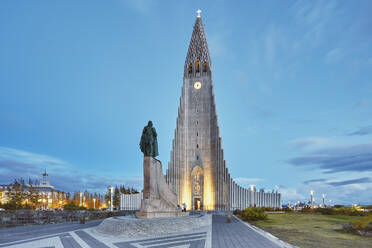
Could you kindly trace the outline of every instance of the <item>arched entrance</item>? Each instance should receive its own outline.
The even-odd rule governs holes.
[[[193,209],[196,210],[202,210],[203,208],[203,184],[204,186],[203,179],[203,171],[199,165],[195,165],[193,169],[191,174],[192,178],[192,199]]]

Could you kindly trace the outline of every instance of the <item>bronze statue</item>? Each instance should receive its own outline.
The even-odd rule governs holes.
[[[144,127],[141,138],[140,143],[140,148],[144,155],[145,156],[155,157],[159,154],[158,153],[157,134],[155,129],[153,126],[152,121],[149,121],[147,126]]]

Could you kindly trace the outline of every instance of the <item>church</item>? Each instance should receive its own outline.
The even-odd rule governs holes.
[[[248,189],[240,186],[232,179],[227,167],[222,146],[222,141],[220,135],[212,78],[212,65],[202,19],[198,10],[184,66],[183,84],[176,126],[168,168],[166,172],[166,180],[177,195],[179,206],[186,205],[188,210],[214,210],[243,209],[250,206],[281,208],[281,194],[277,192],[264,192],[264,190],[257,191],[253,185]]]

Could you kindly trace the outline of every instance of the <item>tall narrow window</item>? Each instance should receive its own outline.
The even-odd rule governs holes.
[[[197,59],[196,64],[196,71],[197,73],[200,72],[200,61],[201,60]]]
[[[192,72],[192,63],[190,63],[188,69],[189,74],[193,73]]]
[[[197,135],[198,137],[198,133],[197,131]]]
[[[207,72],[207,64],[205,61],[203,64],[203,72]]]

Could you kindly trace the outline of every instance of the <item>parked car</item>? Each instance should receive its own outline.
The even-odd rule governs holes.
[[[1,208],[0,207],[0,211],[5,211],[5,209]]]

